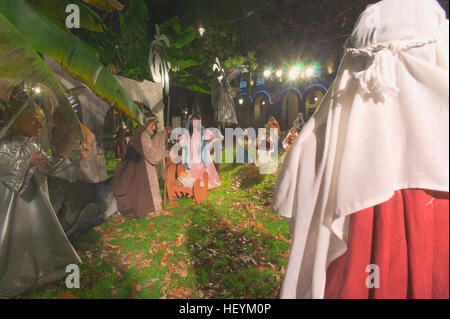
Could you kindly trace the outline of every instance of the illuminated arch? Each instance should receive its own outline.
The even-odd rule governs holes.
[[[263,93],[268,97],[270,105],[274,103],[268,91],[264,90],[260,90],[256,92],[255,92],[250,99],[250,100],[253,104],[255,98],[257,94]]]
[[[306,87],[303,91],[302,97],[303,96],[304,96],[307,91],[314,87],[318,87],[322,89],[324,92],[322,93],[327,93],[328,89],[329,88],[327,88],[323,85],[319,83],[315,84],[311,84]]]
[[[248,96],[247,97],[250,102],[251,103],[252,103],[252,99],[251,96],[249,96],[247,92],[242,92],[238,94],[236,98],[239,99],[240,97],[245,98],[244,96]]]
[[[314,103],[309,100],[308,99],[312,96],[317,97],[316,92],[321,92],[319,93],[323,95],[322,97],[322,101],[328,90],[324,85],[319,83],[314,83],[316,84],[311,84],[306,87],[303,91],[304,99],[303,103],[303,107],[305,118],[306,121],[310,120],[309,119],[314,113],[321,102],[321,101],[314,99]]]
[[[281,92],[278,98],[280,99],[282,95],[291,90],[296,91],[300,98],[300,102],[303,98],[303,95],[302,94],[297,88],[293,87],[286,87],[288,88],[284,88]]]

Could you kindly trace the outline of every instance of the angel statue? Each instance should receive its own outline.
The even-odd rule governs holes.
[[[80,263],[80,259],[65,234],[50,202],[47,189],[46,176],[53,176],[72,181],[76,180],[81,161],[89,156],[89,146],[95,143],[90,141],[67,154],[68,137],[63,143],[60,116],[55,97],[49,89],[43,86],[33,88],[23,84],[10,89],[3,87],[0,80],[0,103],[2,111],[2,132],[7,132],[5,137],[0,137],[0,298],[13,298],[28,292],[32,287],[59,279],[66,275],[65,270],[68,265]],[[45,142],[49,142],[50,150],[46,151]]]
[[[221,66],[218,58],[216,56],[216,61],[213,67],[213,71],[219,72],[219,76],[216,78],[219,83],[219,91],[217,104],[218,120],[223,126],[225,123],[232,124],[238,124],[233,98],[235,93],[229,84],[229,75],[227,78],[225,75],[225,71]]]

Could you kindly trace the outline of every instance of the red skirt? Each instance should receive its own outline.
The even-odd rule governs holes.
[[[406,298],[428,299],[435,298],[449,298],[449,193],[415,189],[408,189],[395,192],[392,198],[386,202],[358,212],[352,215],[348,245],[348,249],[345,253],[330,264],[327,271],[325,298],[356,298],[360,299],[375,298],[401,299]]]

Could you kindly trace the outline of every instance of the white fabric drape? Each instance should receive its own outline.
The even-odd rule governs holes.
[[[448,21],[442,8],[433,0],[384,0],[367,8],[360,17],[346,46],[346,51],[336,78],[315,114],[308,122],[288,152],[278,178],[273,201],[273,210],[289,220],[293,239],[285,277],[280,294],[281,298],[323,298],[327,266],[346,251],[350,214],[381,203],[389,199],[395,190],[413,188],[449,191],[449,84]]]

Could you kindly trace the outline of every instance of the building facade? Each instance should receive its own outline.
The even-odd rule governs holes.
[[[280,124],[282,130],[287,130],[292,127],[298,113],[303,113],[305,121],[308,121],[321,102],[332,82],[334,77],[329,76],[321,78],[316,77],[305,80],[294,81],[289,82],[285,81],[260,78],[255,81],[249,81],[252,85],[248,85],[242,76],[239,81],[235,81],[234,85],[239,85],[241,91],[237,95],[235,101],[236,110],[239,122],[238,126],[243,128],[250,127],[256,128],[263,127],[269,116],[274,116]]]

